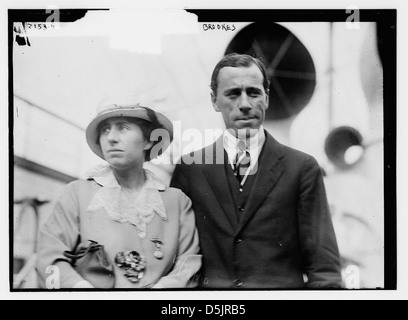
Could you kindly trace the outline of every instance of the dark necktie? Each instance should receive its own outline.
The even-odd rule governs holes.
[[[236,158],[236,163],[234,169],[234,173],[238,179],[241,185],[242,185],[243,180],[250,166],[250,160],[251,160],[249,152],[244,150],[241,150],[237,153]]]

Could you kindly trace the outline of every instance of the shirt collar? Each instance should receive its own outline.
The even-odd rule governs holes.
[[[260,153],[265,142],[266,138],[263,126],[261,125],[257,133],[249,139],[245,141],[246,150],[250,153],[251,161],[251,166],[257,162]],[[225,130],[223,136],[223,144],[224,148],[228,155],[229,163],[233,165],[236,159],[236,155],[239,151],[238,144],[241,141],[227,130]]]
[[[121,188],[115,176],[114,176],[112,168],[108,165],[99,165],[91,170],[88,174],[88,179],[92,179],[100,185],[104,187]],[[159,191],[164,191],[166,188],[165,184],[158,180],[154,173],[146,169],[143,169],[146,177],[146,181],[143,187],[150,189],[156,189]]]

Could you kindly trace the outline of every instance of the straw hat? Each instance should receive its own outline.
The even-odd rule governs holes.
[[[160,134],[161,139],[160,141],[162,145],[158,155],[151,155],[152,158],[159,156],[162,152],[168,148],[173,139],[173,126],[171,121],[164,115],[151,109],[140,105],[139,103],[135,104],[119,104],[108,102],[106,102],[99,105],[97,109],[97,114],[93,120],[89,124],[86,129],[86,139],[90,148],[95,154],[104,159],[101,148],[98,142],[99,138],[98,126],[104,120],[115,117],[129,117],[142,119],[153,123],[156,122],[154,116],[160,126],[158,129],[162,129],[166,130],[168,134]]]

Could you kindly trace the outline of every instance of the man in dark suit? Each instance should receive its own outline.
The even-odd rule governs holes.
[[[196,217],[203,259],[200,281],[201,288],[239,288],[243,289],[260,288],[339,288],[341,284],[339,253],[330,215],[320,167],[312,156],[290,148],[277,142],[262,126],[269,101],[268,93],[269,85],[264,65],[258,60],[247,55],[231,54],[223,58],[214,69],[211,86],[211,98],[214,109],[222,114],[226,128],[223,136],[213,144],[197,152],[183,157],[181,163],[176,166],[171,185],[181,189],[191,198]]]

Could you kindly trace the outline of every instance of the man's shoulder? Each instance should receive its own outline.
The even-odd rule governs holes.
[[[296,149],[292,147],[284,145],[282,145],[283,148],[287,156],[297,158],[301,160],[305,160],[314,159],[314,158],[312,155],[298,149]]]
[[[215,142],[202,148],[182,155],[175,165],[180,166],[184,166],[195,167],[200,166],[204,164],[216,164],[223,163],[224,159],[224,150],[223,145]]]
[[[316,162],[316,160],[312,155],[308,153],[292,147],[281,143],[274,139],[271,134],[266,131],[267,139],[267,143],[265,143],[265,147],[274,148],[272,149],[278,150],[278,151],[286,160],[287,161],[292,161],[296,163],[311,162]]]

